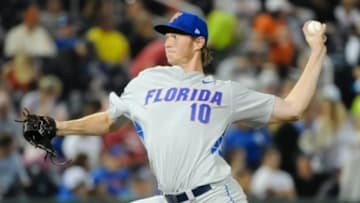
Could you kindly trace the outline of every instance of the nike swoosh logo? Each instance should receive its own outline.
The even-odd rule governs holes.
[[[205,84],[213,83],[215,81],[208,81],[202,80],[202,83]]]

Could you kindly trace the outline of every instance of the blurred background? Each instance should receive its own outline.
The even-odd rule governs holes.
[[[360,202],[360,1],[354,0],[135,0],[0,0],[0,202],[125,202],[158,194],[155,180],[149,168],[144,148],[131,121],[123,119],[117,131],[101,136],[83,137],[78,136],[56,137],[53,143],[61,158],[74,160],[70,166],[60,167],[43,160],[44,153],[27,144],[22,136],[21,125],[14,122],[24,106],[37,114],[48,115],[60,120],[72,119],[107,109],[107,97],[110,90],[120,94],[128,82],[145,68],[167,64],[164,52],[163,39],[151,28],[155,24],[166,22],[177,10],[186,10],[198,14],[207,20],[209,28],[209,45],[216,59],[205,70],[220,79],[237,81],[249,88],[285,97],[305,66],[309,51],[301,30],[305,20],[314,19],[327,23],[327,53],[316,95],[300,121],[251,129],[240,123],[234,124],[224,137],[222,153],[232,168],[232,174],[241,185],[252,202]]]

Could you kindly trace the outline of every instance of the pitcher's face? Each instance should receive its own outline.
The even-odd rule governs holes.
[[[181,34],[173,33],[167,33],[165,36],[165,46],[166,56],[169,63],[169,64],[173,65],[177,65],[187,63],[192,57],[194,53],[194,38],[190,36]]]

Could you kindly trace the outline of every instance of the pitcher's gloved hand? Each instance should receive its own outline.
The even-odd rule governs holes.
[[[15,120],[23,123],[23,135],[26,140],[32,145],[37,148],[43,149],[46,153],[45,160],[48,156],[54,164],[58,165],[58,163],[55,163],[53,160],[54,157],[58,157],[56,151],[51,143],[52,138],[56,137],[56,123],[54,119],[48,116],[42,116],[34,114],[31,114],[29,110],[25,108],[23,112],[23,120]],[[59,163],[60,164],[64,164],[67,162]]]

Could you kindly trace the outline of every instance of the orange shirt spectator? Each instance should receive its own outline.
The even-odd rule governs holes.
[[[286,24],[282,19],[276,18],[267,13],[262,13],[255,17],[253,24],[253,28],[255,32],[259,33],[268,44],[269,42],[270,48],[268,58],[270,62],[280,65],[288,65],[291,63],[294,53],[294,48],[295,48]]]

